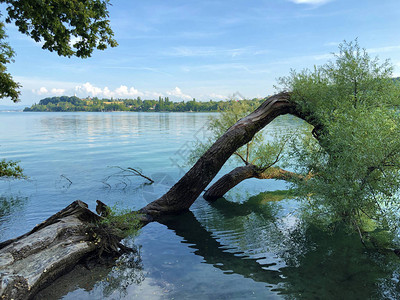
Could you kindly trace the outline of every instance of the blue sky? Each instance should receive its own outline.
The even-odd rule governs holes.
[[[102,97],[151,99],[167,95],[173,100],[195,98],[199,100],[224,99],[237,92],[247,98],[264,97],[273,93],[276,78],[287,75],[291,68],[298,69],[308,68],[325,63],[343,40],[358,39],[361,46],[366,48],[373,57],[377,55],[382,59],[390,58],[395,67],[395,75],[400,76],[400,0],[394,0],[233,0],[229,1],[211,0],[196,1],[160,0],[134,1],[122,0],[112,0],[110,11],[111,25],[119,44],[117,48],[98,51],[89,59],[67,58],[42,50],[41,46],[18,32],[14,26],[7,26],[10,43],[17,53],[14,64],[9,65],[9,70],[22,85],[22,104],[29,105],[45,97],[62,95],[93,96]],[[0,104],[11,104],[6,99]]]

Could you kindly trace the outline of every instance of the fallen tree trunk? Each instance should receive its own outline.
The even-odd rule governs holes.
[[[208,201],[214,201],[222,197],[230,190],[243,181],[250,178],[265,179],[273,179],[289,181],[301,179],[305,179],[303,176],[277,167],[271,167],[266,170],[261,170],[256,166],[252,164],[247,165],[238,167],[223,176],[216,182],[204,193],[203,197]]]
[[[290,93],[282,92],[269,98],[253,112],[240,120],[226,131],[202,156],[188,172],[165,194],[160,198],[150,203],[140,210],[145,222],[150,222],[155,220],[165,214],[175,214],[187,210],[205,189],[229,158],[237,149],[250,141],[255,134],[280,115],[291,114],[302,117],[297,110],[295,104],[290,101]]]
[[[78,200],[37,226],[29,232],[17,238],[0,243],[0,299],[29,299],[40,290],[60,276],[71,270],[76,264],[86,258],[100,253],[104,250],[108,252],[119,251],[113,243],[118,244],[121,238],[111,232],[111,239],[106,240],[102,237],[97,225],[102,218],[89,210],[87,204]],[[106,228],[99,226],[103,231]]]
[[[80,201],[76,201],[69,206],[36,227],[27,234],[0,244],[0,296],[4,299],[29,299],[47,284],[67,271],[80,261],[86,257],[105,250],[109,252],[119,252],[125,248],[119,242],[122,237],[117,234],[106,232],[103,237],[94,224],[103,218],[89,211],[86,204]],[[295,105],[291,102],[289,93],[279,93],[266,100],[260,107],[227,130],[180,180],[165,194],[160,198],[150,203],[138,212],[143,225],[169,214],[174,214],[188,210],[193,203],[205,189],[227,160],[237,149],[251,140],[255,134],[278,116],[290,113],[298,116]],[[98,207],[99,212],[106,213],[107,209]],[[137,217],[136,211],[134,217]]]

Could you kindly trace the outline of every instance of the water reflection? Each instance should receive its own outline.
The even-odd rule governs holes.
[[[354,299],[387,298],[397,299],[400,295],[399,280],[399,259],[394,254],[380,253],[375,250],[367,250],[361,244],[357,235],[350,235],[340,228],[331,233],[324,232],[292,216],[282,215],[282,204],[278,202],[270,202],[266,205],[260,200],[267,196],[262,195],[252,199],[248,202],[240,204],[222,200],[210,205],[205,203],[200,209],[179,216],[164,219],[163,223],[184,239],[183,243],[188,244],[190,248],[196,249],[194,253],[203,258],[204,262],[229,274],[238,274],[255,281],[265,283],[267,287],[288,299]]]
[[[4,196],[0,196],[0,223],[3,218],[4,218],[9,216],[17,211],[21,210],[28,200],[28,197],[21,196],[5,195],[7,196],[2,195]]]
[[[81,293],[95,291],[95,296],[88,296],[88,300],[92,297],[98,299],[120,299],[128,296],[129,291],[129,287],[141,284],[145,278],[140,253],[131,253],[122,255],[116,262],[109,262],[109,265],[103,264],[96,264],[93,262],[87,265],[85,263],[77,265],[72,271],[58,279],[48,287],[37,294],[34,299],[59,299],[66,295],[72,299],[76,295],[80,300],[85,293]]]
[[[223,199],[211,205],[200,200],[194,209],[178,216],[165,217],[161,222],[169,229],[164,232],[168,237],[158,242],[149,241],[151,245],[158,245],[151,257],[153,264],[143,268],[140,257],[121,258],[113,268],[99,268],[89,271],[81,267],[58,281],[51,287],[41,293],[38,297],[55,299],[65,295],[65,299],[92,299],[121,299],[142,298],[146,295],[164,299],[194,295],[201,299],[213,299],[220,295],[229,295],[235,298],[248,298],[248,290],[255,292],[256,297],[276,297],[290,299],[398,299],[400,294],[399,281],[399,261],[398,256],[365,249],[355,235],[350,235],[340,229],[328,234],[286,213],[287,205],[292,200],[274,201],[266,201],[270,199],[276,199],[276,194],[264,193],[244,203],[233,203]],[[202,263],[222,272],[213,276],[211,280],[218,280],[222,286],[209,282],[211,287],[206,288],[198,285],[198,278],[194,277],[203,273],[203,269],[197,271],[188,265],[182,266],[182,262],[198,264],[196,257],[201,259]],[[231,285],[232,291],[224,290],[238,279],[229,279],[231,275],[236,275],[256,283],[238,291],[244,294],[235,294],[235,287]],[[160,225],[145,238],[160,239],[152,234],[160,231]],[[181,247],[174,238],[169,242],[171,230],[180,239]],[[181,246],[194,250],[191,257],[184,253]],[[167,259],[174,259],[181,256],[182,261],[172,265]]]
[[[278,271],[265,269],[257,261],[257,259],[252,258],[240,251],[229,252],[227,248],[222,245],[213,237],[211,233],[207,231],[195,217],[192,212],[187,212],[177,217],[166,218],[161,222],[178,235],[184,238],[184,243],[190,244],[190,248],[196,249],[195,254],[204,258],[204,262],[210,264],[226,273],[226,274],[233,273],[239,274],[259,282],[265,282],[271,284],[278,284],[282,280]]]

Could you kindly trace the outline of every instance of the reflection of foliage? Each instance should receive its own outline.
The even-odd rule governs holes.
[[[18,197],[8,196],[0,196],[0,217],[8,215],[12,213],[15,209],[20,207],[26,203],[28,198],[26,197],[22,197],[16,196]]]
[[[398,295],[392,298],[397,299],[399,295],[399,291],[392,279],[399,270],[398,257],[392,253],[380,253],[373,250],[368,252],[361,243],[355,242],[358,238],[357,234],[349,234],[345,226],[337,226],[335,231],[328,233],[308,223],[300,222],[295,227],[284,235],[280,243],[280,251],[279,256],[284,258],[286,266],[280,269],[281,273],[286,279],[278,289],[285,299],[311,299],[315,298],[328,299],[384,299],[386,294]]]
[[[249,197],[248,200],[242,203],[238,203],[229,201],[224,198],[221,198],[209,204],[215,208],[227,218],[228,217],[244,216],[248,215],[253,212],[261,215],[265,218],[269,220],[274,220],[281,207],[278,202],[291,196],[293,192],[290,190],[280,190],[276,191],[271,191],[263,192],[257,195]]]
[[[263,195],[259,195],[242,204],[233,203],[220,199],[206,207],[204,216],[201,210],[196,211],[196,217],[200,222],[199,227],[205,227],[214,241],[207,241],[205,232],[200,236],[200,229],[186,225],[189,220],[185,220],[185,229],[179,224],[183,221],[176,220],[177,232],[195,249],[200,249],[194,252],[205,257],[205,262],[223,270],[227,270],[254,280],[264,282],[269,286],[273,285],[278,293],[285,299],[368,299],[372,298],[381,299],[391,295],[393,299],[399,298],[399,291],[397,282],[399,271],[398,257],[390,251],[369,250],[358,242],[358,234],[349,231],[340,222],[330,231],[323,230],[292,214],[287,214],[291,209],[292,201],[268,202],[268,208],[262,202]],[[228,252],[241,254],[230,256]],[[253,259],[257,259],[257,266],[253,263]],[[270,212],[270,218],[266,212]]]
[[[4,159],[0,161],[0,177],[12,178],[19,179],[25,179],[26,177],[23,173],[23,169],[19,166],[17,161],[7,161]]]
[[[70,299],[74,298],[81,299],[79,290],[84,290],[92,294],[90,299],[121,299],[128,292],[127,289],[130,285],[137,285],[141,283],[145,277],[143,273],[143,266],[140,254],[139,247],[133,244],[133,239],[127,238],[124,240],[124,244],[135,251],[121,256],[117,259],[114,257],[110,257],[100,260],[96,257],[92,257],[83,263],[77,265],[68,273],[55,280],[51,285],[39,292],[34,299],[62,299],[66,298]],[[74,291],[78,291],[77,295],[68,297],[68,294],[72,292],[72,296]]]
[[[134,284],[136,285],[140,284],[145,278],[143,271],[143,266],[139,251],[135,254],[127,254],[120,257],[111,271],[103,281],[103,293],[104,297],[109,297],[117,291],[121,294],[127,296],[127,287]]]

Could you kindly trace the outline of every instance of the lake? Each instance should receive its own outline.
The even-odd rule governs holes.
[[[364,249],[357,236],[339,231],[328,234],[301,222],[296,215],[297,201],[279,197],[266,191],[282,190],[288,187],[281,181],[254,179],[240,184],[223,199],[211,204],[199,198],[187,213],[174,217],[164,225],[153,222],[142,229],[137,237],[127,239],[125,243],[139,247],[141,257],[123,256],[114,267],[99,267],[89,271],[81,267],[57,281],[39,295],[38,299],[288,299],[399,299],[400,293],[398,257]],[[196,140],[203,140],[207,135],[207,119],[212,114],[200,113],[39,113],[1,112],[0,158],[19,160],[29,180],[0,180],[0,242],[22,234],[77,199],[85,201],[93,211],[97,198],[110,206],[136,210],[164,194],[182,175],[188,168],[184,160]],[[297,126],[300,122],[288,115],[275,120],[268,128],[268,133],[281,132]],[[143,178],[130,176],[118,168],[140,168],[144,174],[156,181],[149,186]],[[218,176],[222,175],[231,169],[232,165],[226,165]]]

